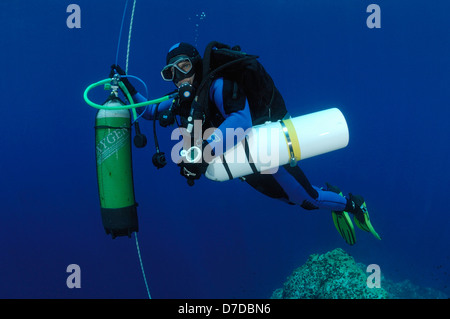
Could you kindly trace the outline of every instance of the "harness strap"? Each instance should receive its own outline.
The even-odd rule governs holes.
[[[222,161],[225,169],[230,180],[232,180],[234,178],[225,159],[225,156],[222,155],[221,158],[222,156]]]
[[[248,140],[248,136],[245,136],[245,137],[242,142],[244,144],[245,154],[249,164],[254,174],[260,173],[257,170],[250,153],[249,150]]]

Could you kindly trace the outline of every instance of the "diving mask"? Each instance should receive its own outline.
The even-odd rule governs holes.
[[[181,80],[189,77],[194,74],[193,65],[191,59],[187,56],[178,56],[173,59],[174,61],[165,66],[162,70],[161,73],[162,78],[166,81],[172,81],[176,80],[177,82]]]

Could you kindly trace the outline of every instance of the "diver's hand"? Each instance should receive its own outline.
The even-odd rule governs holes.
[[[131,96],[135,96],[133,95],[137,94],[137,90],[135,88],[130,82],[127,77],[121,77],[121,80],[129,92]],[[111,79],[116,73],[122,76],[126,75],[126,72],[118,65],[113,64],[112,66],[111,64],[111,70],[109,76]]]
[[[188,161],[185,157],[178,165],[180,166],[180,174],[186,178],[187,178],[189,186],[193,186],[194,180],[200,179],[201,175],[205,173],[207,169],[211,159],[209,157],[214,153],[211,148],[207,140],[204,140],[201,146],[200,150],[201,154],[200,155],[200,160],[193,162]],[[206,151],[208,155],[205,158],[204,153]]]
[[[189,163],[181,162],[180,165],[180,174],[189,180],[198,180],[201,176],[201,175],[205,173],[208,166],[207,162],[201,161],[203,162],[195,163]]]

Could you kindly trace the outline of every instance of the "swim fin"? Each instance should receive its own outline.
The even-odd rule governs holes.
[[[349,215],[346,211],[332,211],[332,216],[334,224],[336,228],[340,234],[349,245],[354,245],[356,242],[355,232],[354,227]]]
[[[356,243],[356,239],[354,227],[348,212],[344,211],[332,211],[332,216],[334,224],[336,228],[340,234],[349,245],[353,245]],[[339,188],[326,182],[327,190],[338,194],[343,197],[344,197],[342,193]]]
[[[373,234],[377,239],[381,240],[381,238],[375,230],[372,225],[370,221],[369,215],[366,204],[362,196],[356,195],[354,195],[350,193],[349,196],[355,205],[355,209],[353,213],[354,217],[355,224],[361,229],[367,232],[369,232]]]

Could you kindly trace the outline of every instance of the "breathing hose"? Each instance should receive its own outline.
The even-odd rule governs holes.
[[[105,89],[108,89],[108,85],[115,79],[111,78],[108,78],[103,80],[99,81],[88,86],[84,92],[83,96],[86,103],[90,106],[97,109],[117,110],[128,109],[133,109],[154,104],[157,104],[170,99],[174,98],[176,94],[170,94],[159,98],[138,103],[132,103],[133,100],[127,89],[124,84],[120,80],[118,84],[126,96],[130,103],[129,105],[118,106],[107,106],[98,104],[90,100],[88,96],[89,92],[94,88],[102,85],[106,85]]]

